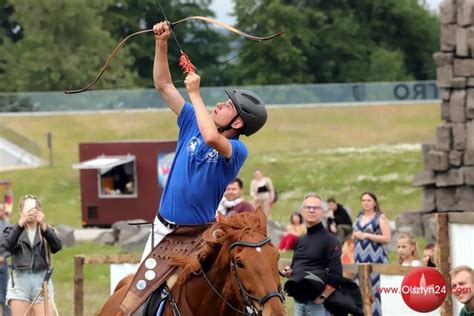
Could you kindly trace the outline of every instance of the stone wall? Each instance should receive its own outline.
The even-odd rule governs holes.
[[[423,163],[423,171],[416,175],[413,182],[414,186],[421,186],[424,190],[424,196],[423,211],[474,211],[474,0],[444,0],[440,6],[441,32],[440,51],[435,53],[433,57],[437,67],[437,84],[441,92],[441,116],[443,123],[437,127],[435,144],[426,144],[422,145]]]

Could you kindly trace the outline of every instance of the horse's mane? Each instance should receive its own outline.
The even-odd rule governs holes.
[[[183,269],[178,279],[178,283],[184,283],[191,274],[198,274],[201,269],[207,270],[213,265],[220,267],[228,265],[230,258],[230,251],[228,251],[232,243],[241,239],[243,234],[258,232],[266,235],[266,227],[261,225],[255,212],[246,212],[226,217],[220,217],[219,221],[215,223],[205,231],[202,237],[204,242],[198,250],[197,255],[188,257],[184,256],[174,256],[174,265],[182,267]]]

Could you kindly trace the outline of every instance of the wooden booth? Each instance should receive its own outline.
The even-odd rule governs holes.
[[[81,206],[82,214],[82,226],[110,227],[114,222],[125,220],[142,219],[150,222],[155,216],[166,180],[170,170],[176,146],[176,141],[120,141],[116,142],[84,143],[79,144],[79,162],[72,167],[80,171]]]

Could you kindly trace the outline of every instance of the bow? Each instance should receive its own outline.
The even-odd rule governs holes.
[[[171,29],[186,21],[195,20],[199,20],[217,25],[239,35],[258,42],[270,40],[283,34],[285,31],[281,31],[269,36],[264,37],[260,37],[249,34],[239,30],[225,23],[209,17],[197,16],[192,16],[173,22],[169,22]],[[82,89],[74,90],[64,90],[65,94],[74,94],[87,91],[95,85],[99,80],[111,62],[114,57],[120,49],[131,38],[141,34],[153,32],[153,29],[147,29],[130,34],[122,40],[119,43],[114,49],[103,65],[100,69],[94,80],[93,80]],[[183,67],[185,72],[194,67],[185,53],[181,51],[180,65]]]

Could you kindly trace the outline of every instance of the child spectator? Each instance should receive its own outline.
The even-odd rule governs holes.
[[[289,250],[293,250],[299,237],[303,236],[306,232],[306,227],[303,222],[303,218],[301,214],[297,213],[293,213],[290,218],[290,224],[286,226],[286,231],[278,246],[280,253],[283,253]]]
[[[401,233],[398,237],[397,241],[398,259],[398,263],[404,266],[414,266],[414,267],[423,265],[418,259],[416,239],[410,234],[406,233]]]
[[[432,267],[436,267],[434,257],[435,249],[436,245],[433,243],[429,243],[424,247],[423,254],[423,264],[426,266]]]
[[[355,242],[351,239],[346,239],[343,244],[342,248],[342,252],[341,261],[343,264],[351,264],[355,262],[354,259],[354,254]]]
[[[355,244],[354,240],[350,239],[346,239],[343,244],[342,247],[341,263],[344,264],[355,264],[354,255]],[[354,273],[349,271],[343,271],[343,276],[347,278],[352,279],[354,275]]]

